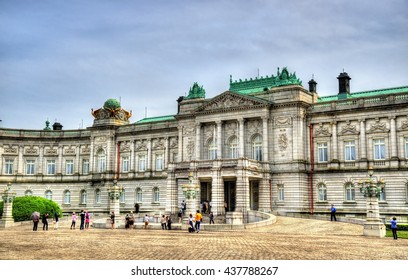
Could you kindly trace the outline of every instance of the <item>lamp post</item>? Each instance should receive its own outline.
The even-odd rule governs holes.
[[[13,201],[16,195],[16,193],[11,191],[11,183],[8,183],[7,186],[1,194],[3,201],[4,205],[3,206],[3,216],[1,220],[0,221],[0,228],[4,228],[12,226],[14,224],[14,220],[12,216],[12,209]]]
[[[110,214],[112,211],[116,214],[114,215],[119,215],[120,213],[120,197],[123,191],[123,187],[117,185],[117,181],[116,176],[113,181],[113,185],[112,186],[108,186],[108,194],[110,201]]]
[[[384,191],[385,185],[384,179],[380,178],[379,180],[375,177],[373,177],[374,171],[371,165],[368,170],[368,178],[364,180],[360,179],[357,184],[359,187],[360,191],[366,199],[366,208],[367,213],[366,220],[364,224],[364,236],[384,237],[386,232],[385,225],[381,222],[379,212],[379,205],[378,201],[380,196]]]
[[[198,185],[194,184],[193,181],[193,177],[192,172],[190,172],[189,177],[189,183],[187,184],[182,185],[183,194],[186,200],[186,213],[185,218],[186,216],[188,220],[188,216],[190,212],[191,213],[195,216],[196,208],[196,200],[198,192]]]

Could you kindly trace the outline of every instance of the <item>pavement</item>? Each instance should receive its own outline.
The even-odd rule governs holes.
[[[0,230],[0,260],[408,260],[408,239],[376,238],[363,236],[363,227],[359,225],[337,222],[294,218],[278,216],[275,224],[268,226],[240,231],[202,231],[198,233],[189,233],[183,230],[172,230],[138,229],[134,230],[116,229],[100,229],[92,228],[80,231],[78,225],[76,230],[71,230],[69,221],[62,221],[58,230],[53,230],[51,223],[49,231],[43,231],[41,222],[38,231],[32,231],[32,224],[27,224]]]

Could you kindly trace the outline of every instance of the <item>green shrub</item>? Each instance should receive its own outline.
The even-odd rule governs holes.
[[[398,231],[408,231],[408,224],[401,224],[397,223],[397,227]],[[386,224],[386,229],[389,229],[390,231],[391,228],[390,224]]]
[[[55,202],[51,200],[45,198],[33,196],[25,196],[23,197],[16,197],[13,202],[12,214],[15,222],[21,221],[25,221],[30,220],[33,212],[40,212],[41,215],[48,213],[51,218],[54,216],[54,212],[57,211],[62,218],[62,212],[60,206]],[[0,202],[0,212],[2,216],[4,206],[3,202]]]

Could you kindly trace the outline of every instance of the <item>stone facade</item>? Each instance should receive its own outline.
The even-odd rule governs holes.
[[[93,112],[95,119],[93,127],[80,130],[32,130],[0,129],[0,185],[11,182],[17,196],[32,195],[48,197],[61,205],[64,213],[84,209],[96,213],[107,213],[109,209],[108,188],[116,177],[124,190],[120,202],[121,211],[132,210],[136,202],[140,204],[140,211],[157,214],[177,212],[183,199],[181,185],[187,183],[190,172],[200,189],[198,201],[211,200],[213,214],[225,214],[225,201],[228,211],[245,212],[249,210],[322,214],[329,213],[330,205],[335,203],[339,215],[354,217],[366,215],[366,201],[357,188],[357,180],[367,178],[367,168],[373,165],[376,176],[386,179],[386,190],[380,199],[380,212],[383,216],[408,214],[408,87],[369,91],[360,93],[340,92],[336,95],[320,98],[315,90],[316,83],[308,90],[303,88],[299,79],[285,69],[276,76],[230,83],[230,90],[206,100],[204,89],[195,84],[187,97],[178,99],[179,109],[177,115],[144,119],[135,123],[129,123],[130,114],[114,102],[105,102],[104,107]],[[343,76],[349,79],[346,72],[339,76],[339,88],[350,89],[341,85]]]

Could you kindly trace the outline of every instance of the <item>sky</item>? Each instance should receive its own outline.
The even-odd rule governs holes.
[[[208,99],[229,90],[229,76],[235,80],[276,74],[277,67],[286,67],[301,79],[305,88],[312,77],[317,81],[317,90],[320,96],[336,95],[338,91],[338,76],[343,70],[351,76],[351,92],[395,87],[408,85],[408,0],[370,1],[340,0],[336,1],[318,0],[281,1],[269,0],[207,0],[174,1],[104,0],[70,1],[64,0],[40,1],[0,0],[0,128],[43,129],[48,118],[52,125],[56,120],[63,125],[63,129],[77,129],[92,126],[93,120],[91,109],[100,109],[108,98],[120,99],[123,108],[133,113],[131,123],[143,118],[177,114],[177,98],[186,95],[195,81],[204,87]]]

